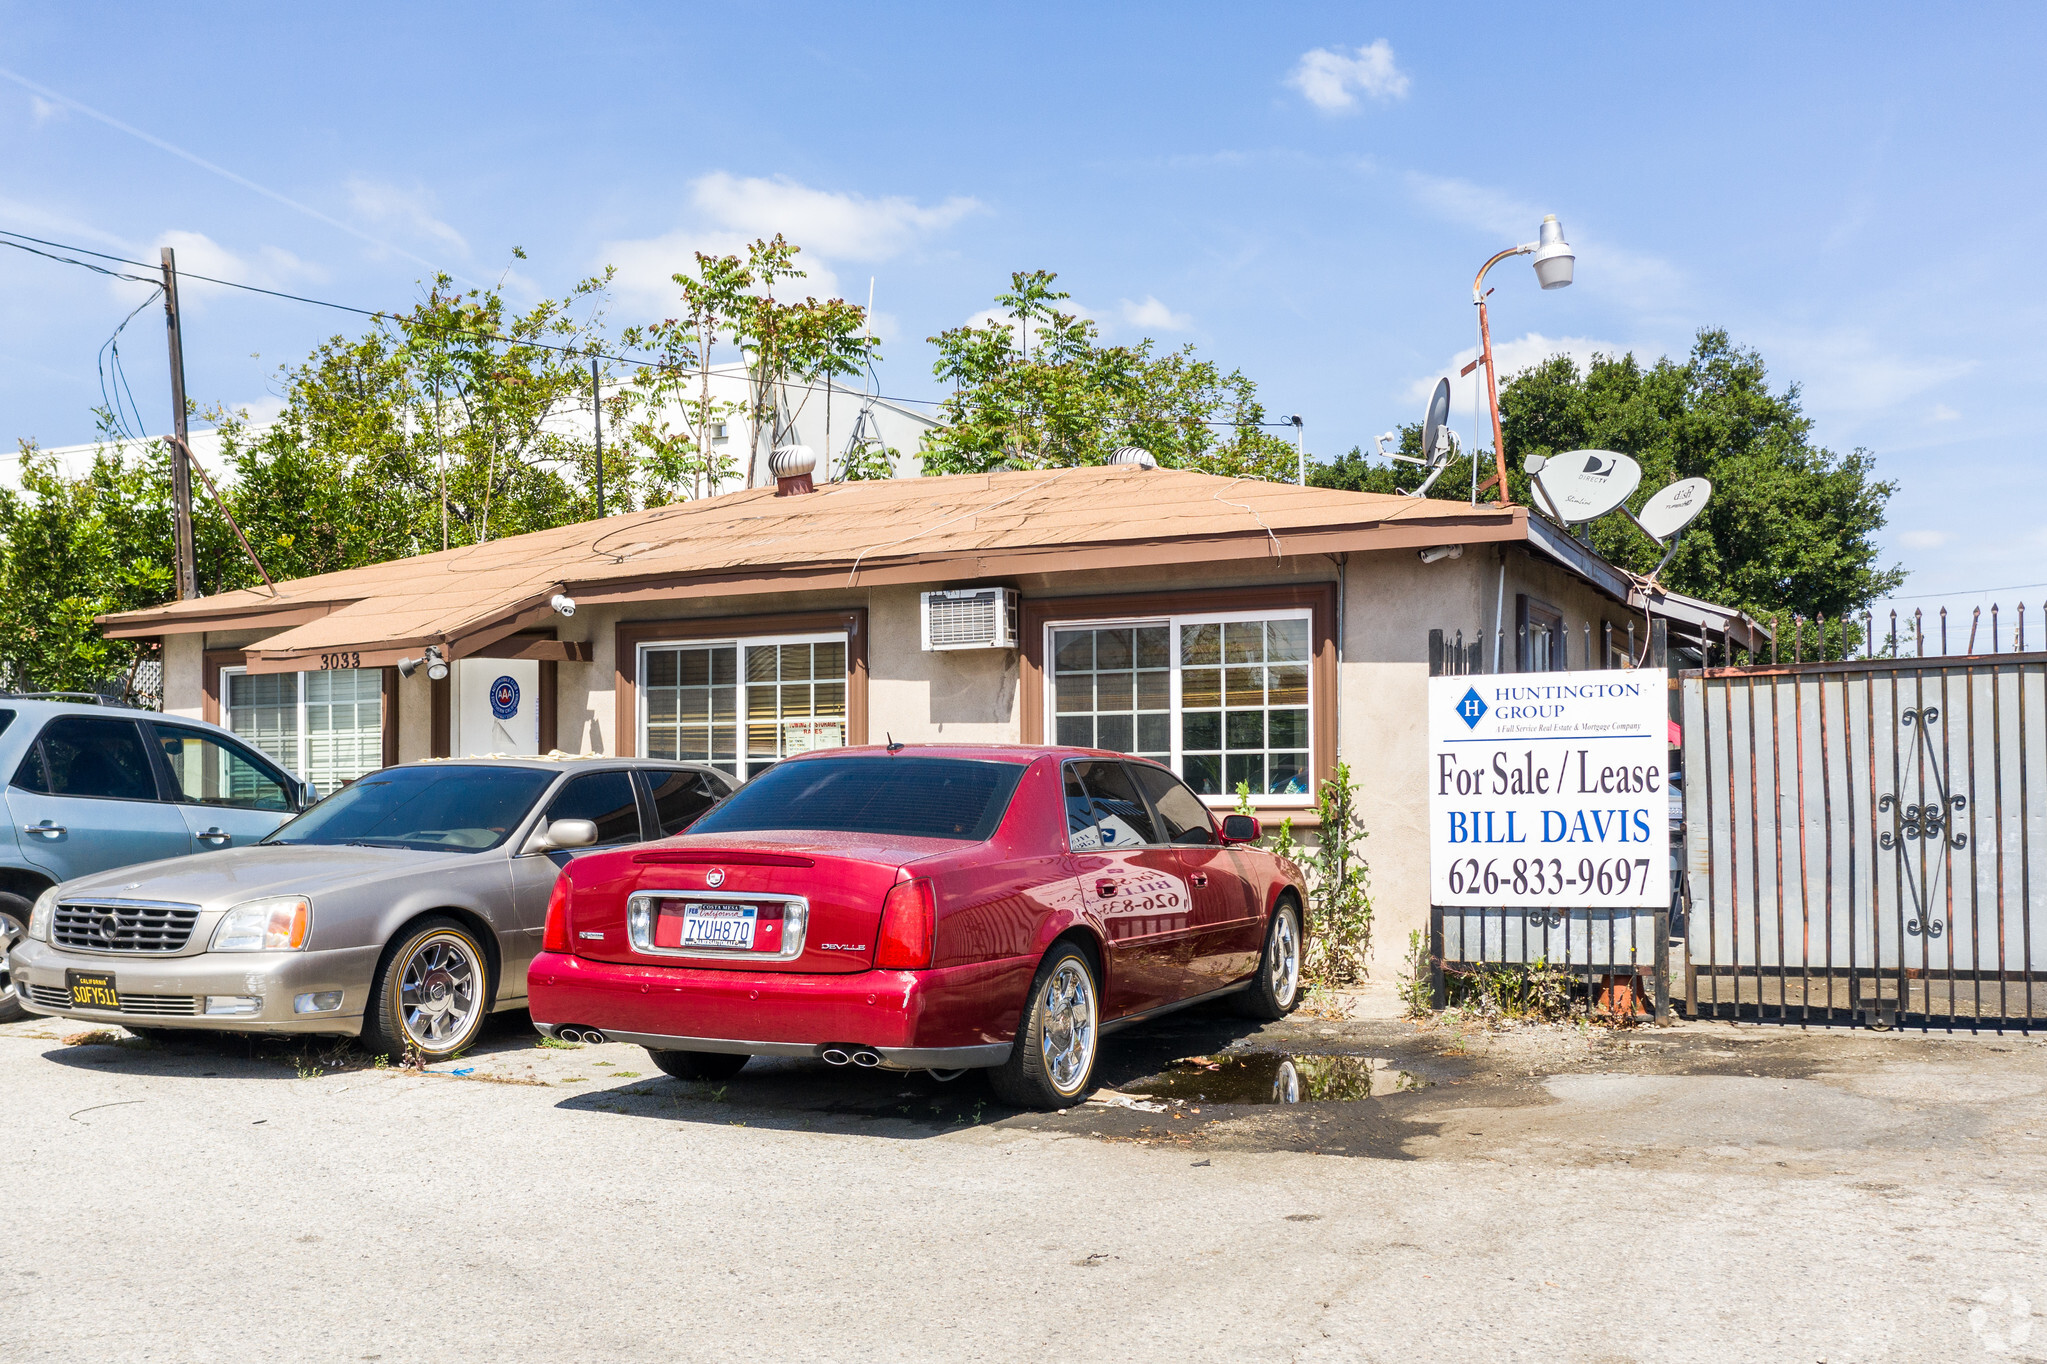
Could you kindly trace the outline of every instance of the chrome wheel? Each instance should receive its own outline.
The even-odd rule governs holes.
[[[485,971],[472,943],[453,932],[440,931],[418,941],[402,964],[399,973],[399,1019],[408,1040],[424,1051],[445,1052],[464,1039],[481,1017]]]
[[[1061,962],[1040,993],[1038,1004],[1041,1055],[1045,1073],[1054,1088],[1064,1095],[1080,1090],[1091,1070],[1096,1039],[1095,1006],[1090,978],[1080,963],[1071,959]]]
[[[1291,905],[1284,905],[1277,913],[1272,931],[1267,968],[1271,993],[1282,1009],[1290,1007],[1299,985],[1300,947],[1296,912]]]

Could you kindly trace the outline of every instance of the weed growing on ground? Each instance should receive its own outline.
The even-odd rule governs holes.
[[[68,1046],[113,1045],[122,1041],[122,1034],[109,1030],[101,1029],[67,1035],[62,1040]]]
[[[535,1045],[540,1048],[547,1049],[576,1050],[581,1048],[582,1044],[560,1040],[555,1038],[541,1037]]]
[[[617,1079],[627,1079],[640,1078],[642,1074],[641,1072],[619,1070],[614,1072],[610,1078]]]
[[[296,1061],[296,1068],[297,1078],[304,1080],[320,1078],[324,1073],[323,1069],[316,1065],[311,1065],[303,1056]]]
[[[1433,1006],[1432,965],[1425,934],[1419,929],[1410,932],[1404,976],[1398,988],[1398,993],[1403,1005],[1404,1016],[1413,1019],[1427,1017]]]

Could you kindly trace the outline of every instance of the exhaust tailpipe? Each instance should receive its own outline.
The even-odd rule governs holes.
[[[881,1064],[882,1058],[878,1053],[870,1049],[862,1048],[853,1053],[851,1059],[855,1065],[865,1068],[872,1068]]]
[[[606,1040],[604,1036],[600,1031],[592,1029],[584,1029],[581,1034],[581,1040],[587,1045],[602,1045]]]
[[[843,1066],[849,1063],[853,1058],[845,1050],[835,1047],[829,1047],[821,1052],[821,1058],[827,1063],[834,1066]]]
[[[565,1026],[556,1028],[556,1036],[558,1040],[574,1044],[582,1041],[582,1033],[580,1029]]]

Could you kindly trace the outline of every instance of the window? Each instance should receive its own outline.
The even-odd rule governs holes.
[[[1070,846],[1074,851],[1116,850],[1159,842],[1149,810],[1136,791],[1125,764],[1110,761],[1068,763],[1065,780]]]
[[[150,728],[170,767],[174,785],[172,799],[179,802],[289,813],[294,807],[293,792],[273,769],[256,761],[251,754],[203,732],[170,725],[152,724]]]
[[[159,793],[149,759],[136,726],[132,721],[71,716],[52,720],[45,728],[15,778],[15,785],[53,795],[156,801]]]
[[[478,852],[498,846],[521,824],[541,794],[555,781],[555,773],[520,767],[482,767],[439,763],[391,768],[346,787],[263,840],[265,844],[394,846],[427,851]]]
[[[1558,609],[1522,594],[1518,599],[1520,630],[1519,667],[1524,673],[1568,669],[1568,649],[1562,614]]]
[[[637,798],[628,772],[620,770],[582,774],[571,778],[549,804],[545,817],[551,822],[564,819],[584,819],[595,823],[598,833],[596,846],[623,844],[640,841],[642,834]]]
[[[743,780],[790,755],[847,744],[847,647],[844,635],[640,646],[642,752],[648,757],[707,763]]]
[[[1130,770],[1164,826],[1165,841],[1184,846],[1207,846],[1215,842],[1213,825],[1208,810],[1187,786],[1159,767],[1133,764]]]
[[[1152,758],[1177,770],[1202,797],[1229,798],[1241,784],[1253,794],[1305,804],[1310,794],[1310,618],[1306,610],[1050,628],[1049,728],[1056,742],[1116,750]]]
[[[916,757],[863,757],[845,756],[777,766],[748,784],[698,821],[692,832],[732,834],[767,830],[838,832],[983,841],[996,830],[1025,768],[1020,763]]]
[[[320,795],[328,794],[365,773],[384,766],[382,670],[370,669],[251,675],[236,667],[222,671],[224,727],[282,766],[301,775]]]
[[[726,794],[726,788],[715,779],[698,772],[682,772],[657,769],[641,769],[651,787],[660,832],[663,837],[676,835],[690,826],[708,809]]]

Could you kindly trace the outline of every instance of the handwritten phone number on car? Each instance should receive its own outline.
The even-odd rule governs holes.
[[[1568,873],[1563,859],[1513,858],[1502,870],[1498,857],[1482,864],[1473,857],[1453,862],[1448,870],[1447,885],[1453,895],[1477,894],[1494,895],[1509,890],[1517,896],[1556,894],[1575,890],[1598,895],[1626,894],[1632,885],[1647,885],[1651,864],[1648,858],[1599,860],[1579,859],[1573,875]]]

